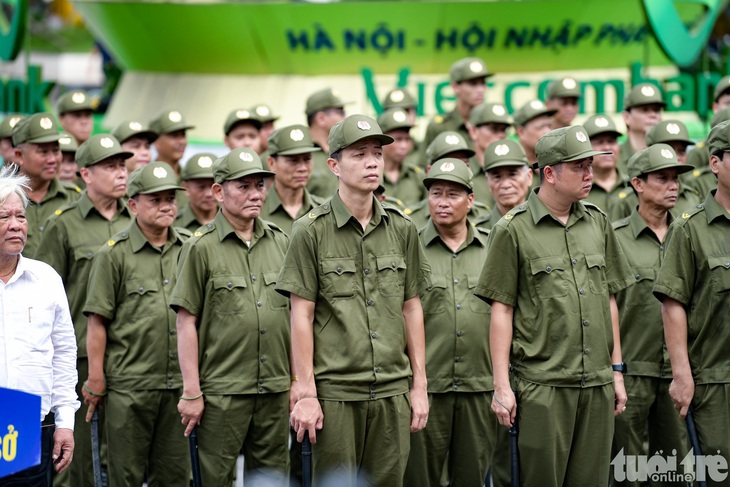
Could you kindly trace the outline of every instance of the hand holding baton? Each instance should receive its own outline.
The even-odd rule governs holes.
[[[197,432],[197,426],[192,429],[192,430],[189,436],[189,443],[191,463],[192,474],[193,482],[193,487],[202,487],[198,449]]]

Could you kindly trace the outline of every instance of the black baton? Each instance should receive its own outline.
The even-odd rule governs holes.
[[[98,409],[95,409],[92,416],[91,423],[92,461],[95,487],[104,487],[102,476],[101,456],[100,445],[99,423],[98,414]]]
[[[308,431],[305,430],[302,445],[302,487],[312,487],[312,447],[309,436]]]
[[[691,407],[689,407],[685,419],[689,437],[692,448],[693,448],[695,457],[701,456],[702,454],[699,439],[696,428],[692,412]],[[698,487],[706,487],[707,485],[706,481],[697,480]]]
[[[193,487],[202,487],[198,449],[197,432],[197,427],[198,426],[194,427],[189,436],[189,442],[191,465],[192,474],[193,482]]]
[[[520,464],[518,444],[518,416],[516,413],[513,425],[509,430],[510,444],[511,481],[511,487],[520,487]],[[517,393],[514,391],[515,403],[515,409],[517,406]]]

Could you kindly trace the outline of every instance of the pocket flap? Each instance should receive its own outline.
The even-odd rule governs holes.
[[[228,276],[217,276],[212,278],[213,284],[214,289],[224,289],[243,288],[247,287],[246,279],[242,276],[236,275],[230,275]]]
[[[446,288],[447,286],[447,279],[445,275],[436,275],[432,274],[431,277],[431,284],[430,288]]]
[[[476,287],[478,284],[479,280],[479,276],[477,275],[469,275],[467,279],[468,284],[468,288],[472,289]]]
[[[654,281],[656,277],[656,270],[652,267],[641,267],[634,269],[635,273],[634,276],[636,281],[649,280]]]
[[[267,273],[263,273],[264,282],[267,286],[268,285],[276,284],[278,277],[278,272],[265,272]]]
[[[718,257],[708,257],[708,263],[710,270],[722,267],[726,269],[730,269],[730,256],[722,256]]]
[[[352,273],[356,272],[356,268],[354,259],[350,258],[337,258],[335,259],[331,259],[323,260],[321,265],[322,265],[323,274],[334,273],[341,276],[344,273]]]
[[[94,246],[92,247],[88,246],[74,249],[74,259],[76,260],[91,259],[95,253],[101,246]]]
[[[159,289],[159,282],[153,279],[144,279],[140,280],[132,280],[127,282],[126,285],[127,294],[138,294],[143,295],[149,292],[157,292]]]
[[[554,270],[565,270],[565,265],[563,259],[556,257],[548,257],[544,258],[540,258],[531,260],[530,263],[531,271],[533,275],[536,275],[543,272],[549,274]]]
[[[377,266],[379,271],[390,269],[393,271],[397,271],[399,269],[406,269],[406,265],[404,260],[402,256],[391,255],[389,256],[381,256],[376,258],[377,262]]]
[[[585,256],[588,268],[595,267],[605,267],[605,256],[598,254],[586,254]]]

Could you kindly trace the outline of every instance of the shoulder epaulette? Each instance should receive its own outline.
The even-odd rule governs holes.
[[[416,203],[405,208],[404,208],[403,212],[407,215],[410,215],[419,211],[420,211],[427,206],[427,198]]]
[[[695,146],[695,148],[701,148],[705,147],[706,143],[707,142],[703,140],[703,141],[698,142]]]
[[[77,193],[81,193],[82,191],[80,187],[73,183],[67,182],[63,181],[65,182],[62,182],[62,186],[63,188]]]
[[[628,226],[629,224],[628,218],[623,218],[612,223],[612,226],[614,230]]]
[[[624,190],[618,193],[618,198],[620,199],[624,199],[628,197],[631,193],[631,191]]]
[[[126,240],[129,238],[129,232],[125,230],[126,231],[120,232],[121,233],[115,235],[110,239],[107,242],[107,247],[111,247],[115,246],[118,242]]]
[[[211,222],[207,224],[202,226],[195,231],[192,236],[195,237],[199,237],[205,234],[209,233],[215,229],[216,227],[214,222]]]
[[[703,212],[705,209],[703,204],[698,204],[696,207],[689,211],[684,212],[673,222],[679,225],[683,225],[687,221],[691,219],[691,218],[699,213]]]
[[[332,211],[329,197],[323,204],[314,208],[307,213],[307,215],[297,220],[301,224],[306,225],[310,224],[320,217],[324,215],[328,214]]]
[[[423,172],[421,168],[415,165],[408,165],[408,169],[415,173],[415,174],[419,175]]]
[[[54,216],[58,216],[71,209],[76,207],[77,206],[77,202],[71,202],[67,204],[62,206],[61,207],[54,211]]]
[[[412,220],[408,214],[406,214],[404,210],[402,210],[397,206],[393,204],[386,201],[386,202],[381,203],[382,208],[387,211],[396,213],[398,214],[408,221],[412,221]]]
[[[504,221],[508,223],[517,215],[526,211],[527,209],[526,204],[522,204],[513,208],[506,213],[500,221]]]
[[[591,211],[596,211],[605,216],[608,217],[607,213],[604,212],[601,208],[594,204],[590,202],[583,200],[582,199],[582,203],[586,208],[587,209]]]

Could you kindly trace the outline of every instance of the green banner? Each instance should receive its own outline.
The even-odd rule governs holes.
[[[347,2],[328,4],[288,3],[175,3],[75,0],[74,4],[84,17],[90,28],[127,69],[140,71],[224,74],[357,74],[365,65],[380,72],[394,72],[406,65],[415,73],[444,73],[455,59],[467,56],[481,56],[495,73],[625,67],[636,60],[656,66],[667,65],[669,61],[651,33],[641,0],[584,1],[580,0],[460,2]]]

